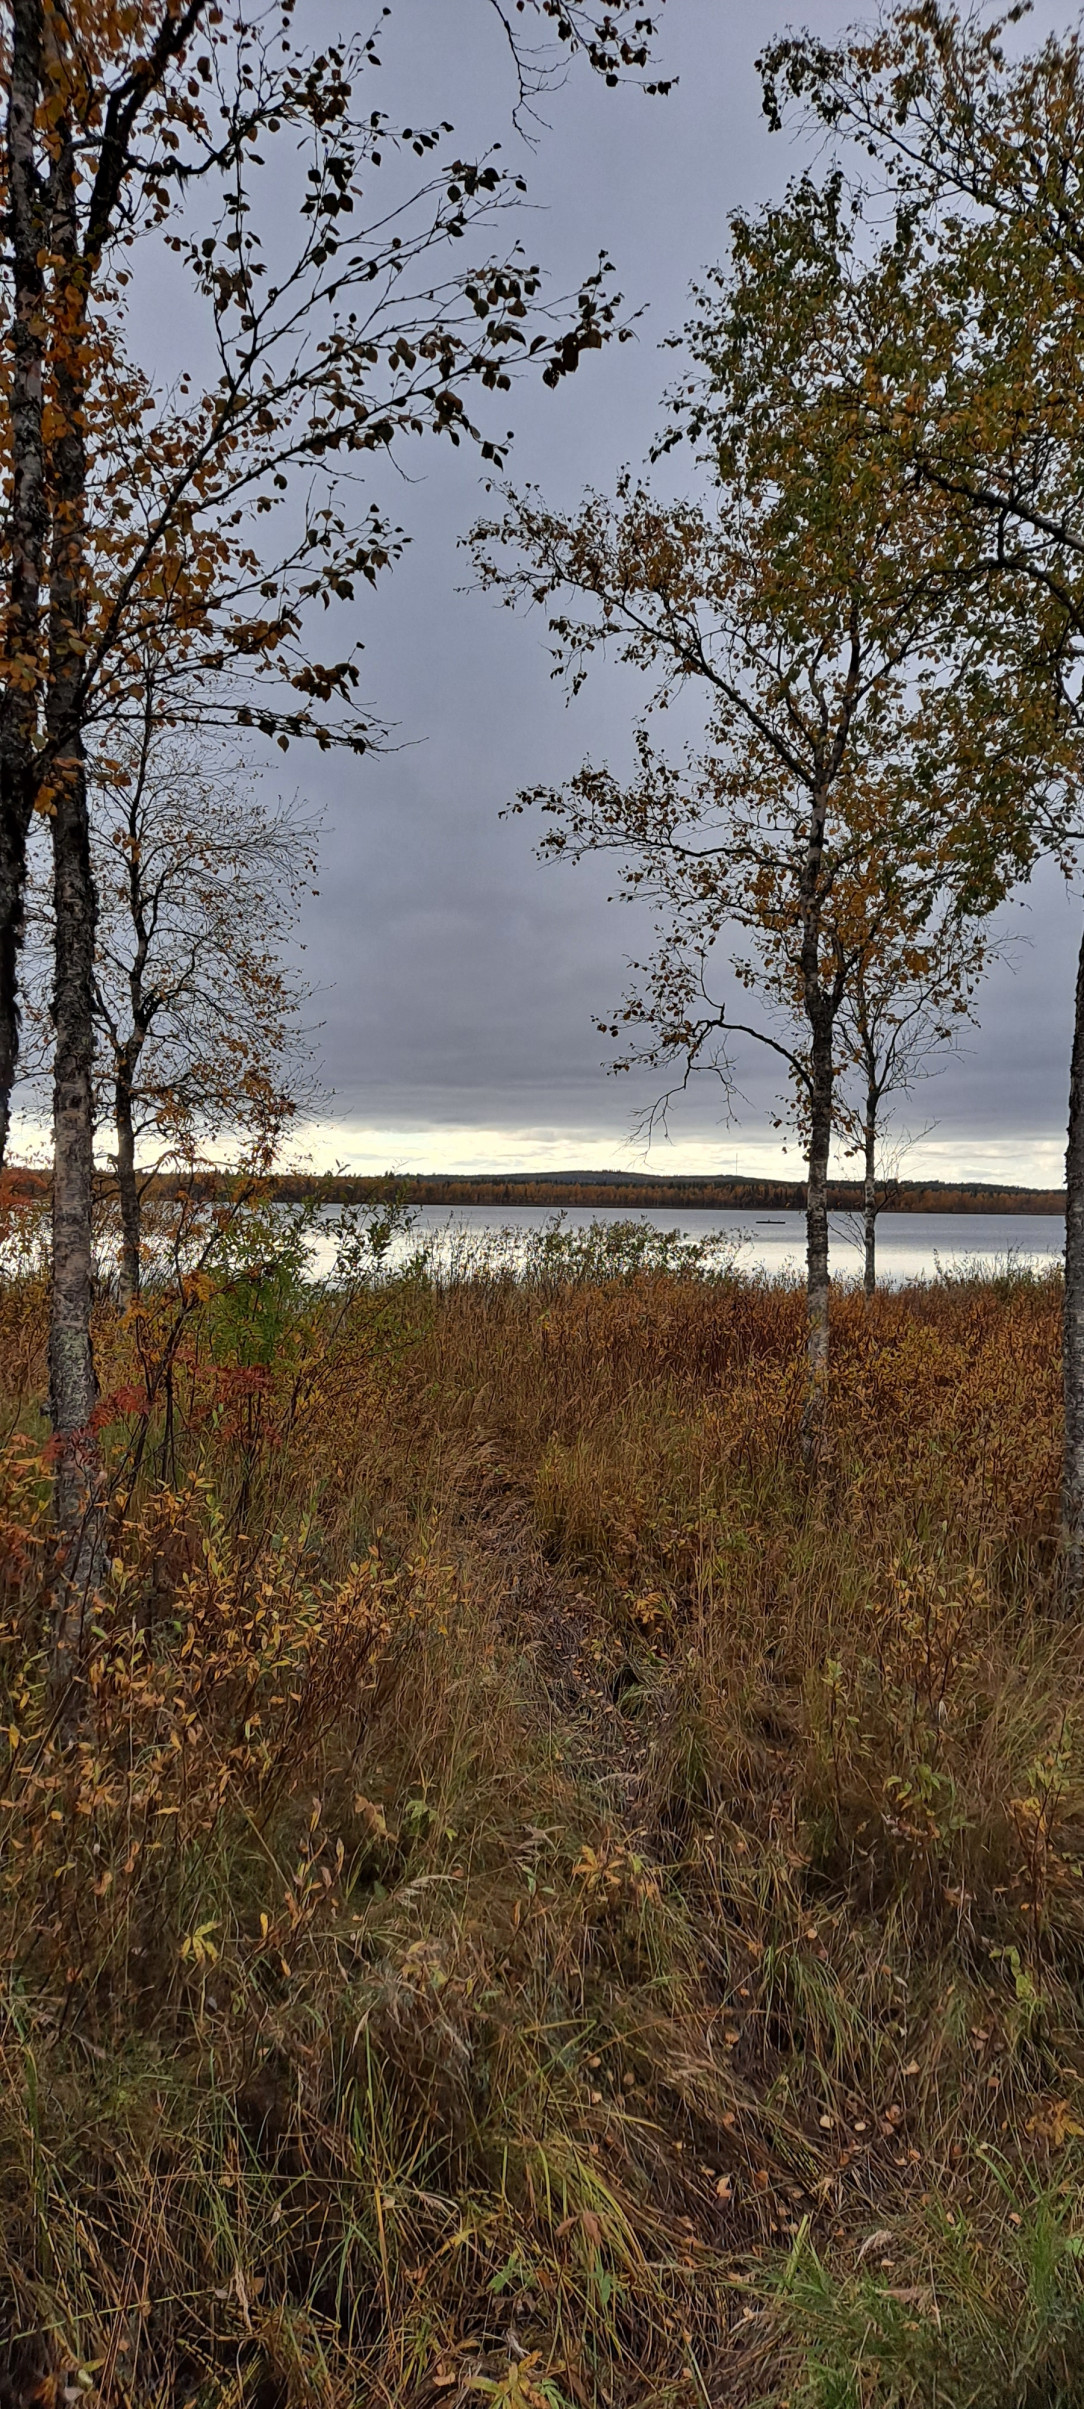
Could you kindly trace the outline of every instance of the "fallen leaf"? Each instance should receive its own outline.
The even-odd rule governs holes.
[[[1026,2124],[1026,2131],[1048,2142],[1053,2148],[1062,2148],[1068,2138],[1078,2138],[1084,2135],[1084,2128],[1073,2115],[1067,2099],[1054,2099]]]

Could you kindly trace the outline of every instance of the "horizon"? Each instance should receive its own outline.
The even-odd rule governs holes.
[[[500,813],[522,786],[565,780],[587,756],[624,771],[644,682],[637,672],[599,664],[573,704],[551,680],[543,613],[516,617],[478,589],[461,539],[493,505],[484,464],[466,448],[428,447],[365,473],[411,540],[401,564],[342,611],[344,631],[361,639],[364,700],[394,725],[391,750],[356,762],[299,753],[265,773],[269,792],[297,784],[325,818],[318,894],[306,898],[302,957],[318,987],[311,1009],[325,1099],[318,1119],[296,1125],[288,1149],[363,1171],[396,1167],[468,1173],[646,1160],[635,1128],[656,1100],[651,1077],[609,1078],[596,1020],[611,1020],[650,915],[607,900],[614,877],[604,859],[564,868],[536,862],[531,815],[502,822]],[[816,149],[794,133],[776,137],[762,116],[755,55],[790,12],[757,0],[689,0],[664,15],[658,40],[678,86],[665,98],[605,89],[579,72],[549,96],[533,149],[510,130],[511,74],[483,10],[449,17],[439,0],[419,0],[381,34],[380,105],[453,121],[457,143],[499,139],[528,180],[527,208],[513,230],[545,267],[553,294],[571,290],[604,244],[637,322],[634,340],[591,355],[553,392],[523,381],[498,406],[494,425],[514,427],[507,477],[571,505],[589,484],[608,492],[623,463],[645,460],[679,364],[661,346],[688,318],[690,285],[725,254],[729,212],[777,197]],[[961,1049],[900,1111],[921,1137],[908,1160],[918,1175],[1061,1181],[1080,902],[1045,868],[998,917],[1013,945],[984,983]],[[741,1160],[753,1176],[784,1176],[797,1157],[774,1126],[780,1082],[749,1045],[739,1059],[735,1127],[710,1079],[685,1098],[651,1151],[653,1168],[703,1175]],[[199,332],[165,281],[151,329],[164,375]],[[854,0],[808,0],[798,13],[829,39],[852,18]],[[702,489],[693,460],[675,454],[651,473],[664,492]],[[692,703],[668,715],[675,747],[697,732]],[[1019,38],[1032,42],[1060,15],[1043,0]]]

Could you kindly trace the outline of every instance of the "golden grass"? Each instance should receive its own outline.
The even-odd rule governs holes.
[[[95,1615],[77,1740],[53,1731],[42,1656],[49,1559],[39,1421],[41,1298],[28,1271],[0,1297],[6,1375],[0,1936],[5,1977],[0,2106],[0,2399],[238,2409],[490,2402],[514,2409],[791,2403],[824,2409],[1038,2409],[1084,2401],[1081,2176],[1084,2129],[1084,1645],[1058,1615],[1052,1535],[1059,1434],[1057,1284],[963,1282],[835,1303],[831,1450],[815,1481],[800,1472],[801,1296],[771,1284],[668,1276],[434,1279],[426,1268],[333,1297],[244,1262],[120,1325],[104,1311],[98,1349],[118,1499],[112,1577]]]

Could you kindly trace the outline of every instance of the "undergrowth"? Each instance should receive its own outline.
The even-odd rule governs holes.
[[[508,2408],[1048,2409],[1084,2402],[1084,1882],[1084,1651],[1057,1611],[1054,1506],[1059,1440],[1057,1283],[980,1277],[834,1303],[831,1441],[815,1479],[800,1471],[802,1297],[718,1265],[596,1251],[453,1267],[357,1242],[322,1288],[302,1279],[304,1253],[251,1213],[202,1249],[190,1237],[135,1313],[99,1312],[102,1441],[111,1467],[110,1573],[89,1617],[78,1711],[58,1719],[46,1676],[50,1580],[42,1284],[28,1249],[0,1291],[3,1384],[0,1958],[4,1968],[0,2148],[0,2399],[21,2409],[80,2398],[168,2409],[278,2409],[486,2402]]]

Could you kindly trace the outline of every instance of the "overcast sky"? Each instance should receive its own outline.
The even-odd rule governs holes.
[[[401,566],[357,606],[365,699],[398,727],[399,751],[359,762],[291,755],[287,773],[324,813],[322,877],[303,930],[319,997],[324,1078],[335,1096],[325,1125],[305,1136],[312,1157],[367,1168],[490,1168],[631,1163],[645,1159],[629,1133],[650,1088],[607,1077],[593,1018],[616,1004],[638,935],[627,907],[606,902],[613,870],[539,866],[528,823],[498,817],[519,786],[572,773],[586,754],[623,766],[637,691],[626,674],[602,671],[570,707],[550,678],[543,621],[514,618],[468,586],[472,567],[458,541],[487,502],[478,457],[429,442],[403,458],[410,474],[391,483],[393,507],[413,540]],[[566,290],[606,247],[629,303],[645,307],[637,341],[593,355],[554,392],[523,386],[496,419],[517,429],[508,474],[563,502],[645,456],[676,364],[658,345],[686,319],[689,282],[726,251],[728,212],[779,193],[803,154],[762,119],[755,53],[791,17],[831,34],[855,13],[828,0],[777,11],[770,0],[667,0],[659,46],[678,87],[666,99],[606,90],[581,67],[549,101],[535,149],[516,142],[510,63],[488,0],[393,0],[375,98],[400,119],[452,118],[465,151],[497,138],[527,175],[531,202],[521,239]],[[911,1160],[932,1173],[1047,1179],[1060,1177],[1075,950],[1082,905],[1045,878],[1008,920],[1025,941],[988,982],[969,1047],[913,1101],[912,1120],[938,1123]],[[776,1080],[750,1059],[737,1124],[726,1124],[710,1082],[689,1097],[649,1159],[652,1170],[782,1168],[781,1143],[769,1120]],[[359,0],[303,0],[301,33],[347,18]],[[163,371],[177,331],[163,302],[157,322]],[[1033,24],[1060,21],[1045,1]]]

